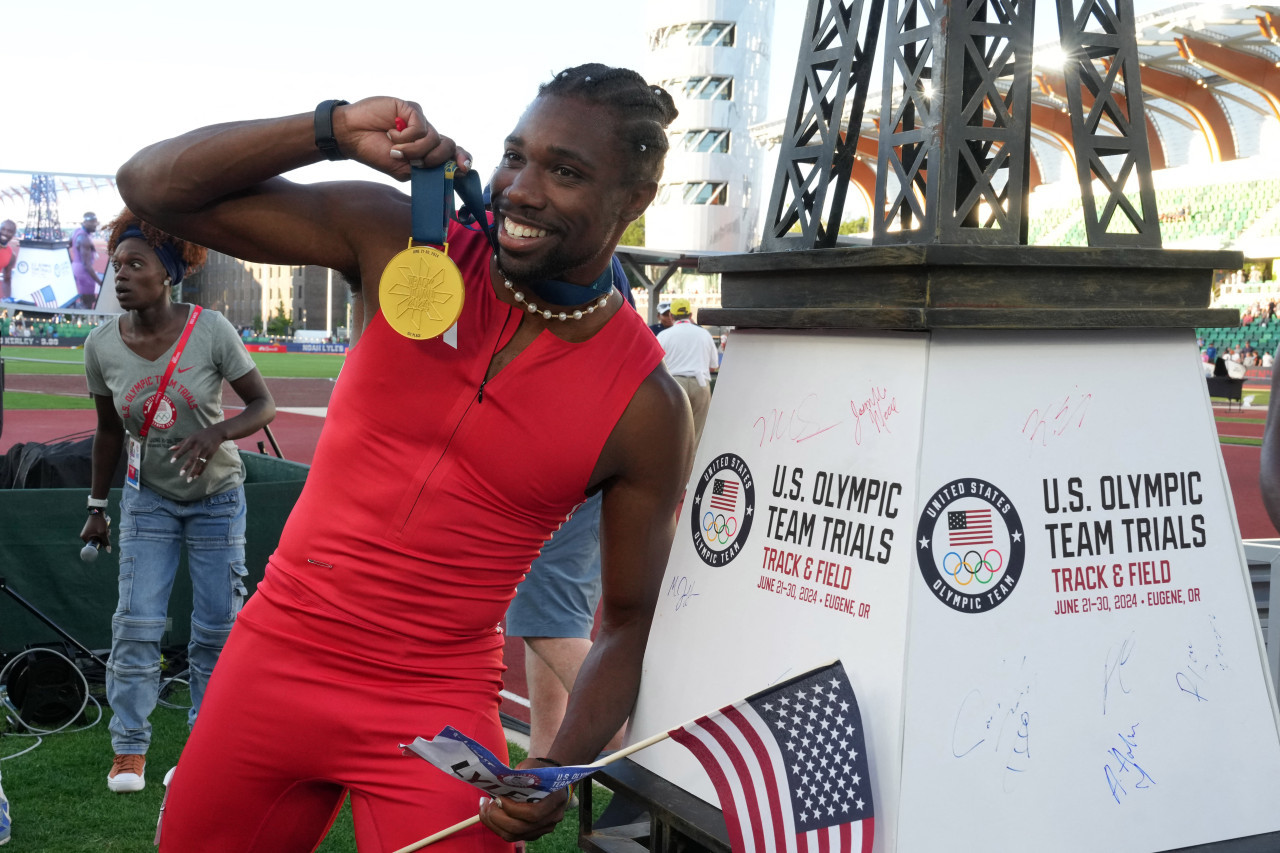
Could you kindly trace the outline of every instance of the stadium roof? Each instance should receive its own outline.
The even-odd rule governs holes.
[[[20,170],[0,169],[0,198],[0,202],[14,202],[29,203],[31,177],[36,174],[48,174],[50,173]],[[115,187],[115,176],[110,175],[56,173],[52,176],[59,192],[68,193],[73,191],[96,190]]]
[[[1262,123],[1280,121],[1280,6],[1196,2],[1177,5],[1159,12],[1140,16],[1135,20],[1153,170],[1195,161],[1223,162],[1270,152],[1260,151],[1257,128]],[[1035,46],[1032,118],[1033,153],[1030,188],[1054,178],[1049,162],[1056,155],[1072,158],[1071,130],[1062,71],[1062,51],[1055,41]],[[860,124],[859,154],[850,179],[868,199],[873,198],[881,96],[871,91]],[[785,119],[753,127],[753,136],[759,141],[773,146],[780,142]],[[1093,99],[1086,88],[1082,93],[1086,111]]]

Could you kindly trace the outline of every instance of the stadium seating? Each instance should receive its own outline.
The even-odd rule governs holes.
[[[1156,192],[1157,208],[1161,214],[1160,230],[1164,247],[1229,248],[1251,227],[1265,218],[1260,232],[1255,237],[1280,236],[1280,178],[1265,178],[1257,180],[1158,188]],[[1052,198],[1033,192],[1030,211],[1032,227],[1028,242],[1036,244],[1087,246],[1081,203],[1077,199]],[[1109,230],[1114,233],[1134,233],[1134,227],[1121,213],[1113,217]],[[1070,227],[1061,227],[1070,220]]]

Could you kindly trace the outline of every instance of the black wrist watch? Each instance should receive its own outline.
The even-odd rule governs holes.
[[[349,104],[344,100],[327,100],[320,103],[315,109],[314,120],[315,146],[330,160],[339,160],[346,159],[345,155],[340,151],[333,129],[333,112],[336,107]]]

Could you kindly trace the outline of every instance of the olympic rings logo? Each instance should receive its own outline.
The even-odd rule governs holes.
[[[726,517],[722,514],[717,514],[707,511],[703,516],[703,534],[709,543],[724,545],[737,533],[738,525],[735,517]]]
[[[966,586],[975,581],[981,585],[988,585],[1003,568],[1004,560],[1002,552],[993,548],[983,553],[973,550],[966,551],[962,559],[959,553],[954,551],[947,553],[943,560],[943,571],[952,578],[957,585]],[[992,561],[993,554],[998,563]]]

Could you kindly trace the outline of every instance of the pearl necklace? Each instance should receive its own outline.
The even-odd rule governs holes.
[[[557,319],[561,321],[582,319],[586,315],[605,307],[611,294],[603,296],[584,310],[578,309],[571,312],[553,312],[548,309],[541,309],[520,291],[504,276],[504,283],[506,288],[511,291],[516,302],[523,304],[530,313],[539,314],[546,319]]]

